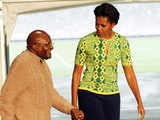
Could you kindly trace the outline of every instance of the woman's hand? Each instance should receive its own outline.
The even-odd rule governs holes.
[[[139,104],[138,107],[138,113],[142,116],[137,119],[139,120],[143,120],[145,115],[145,111],[143,105],[144,104]]]

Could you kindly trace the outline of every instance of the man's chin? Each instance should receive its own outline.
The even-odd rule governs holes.
[[[51,59],[51,56],[49,56],[48,59]]]
[[[48,60],[46,59],[51,59],[51,55],[49,56],[47,56],[43,59]]]

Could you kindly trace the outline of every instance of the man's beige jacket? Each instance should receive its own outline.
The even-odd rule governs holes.
[[[2,120],[50,120],[50,110],[51,106],[52,106],[62,112],[69,114],[73,106],[66,101],[63,97],[59,95],[53,86],[51,73],[45,61],[40,59],[40,58],[28,50],[26,50],[16,57],[11,66],[6,80],[4,85],[2,89],[1,96],[0,98],[1,102],[0,108],[2,116]]]

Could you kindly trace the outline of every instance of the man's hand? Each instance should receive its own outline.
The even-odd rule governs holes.
[[[84,118],[84,114],[81,110],[73,108],[71,111],[72,119],[73,120],[83,120]]]

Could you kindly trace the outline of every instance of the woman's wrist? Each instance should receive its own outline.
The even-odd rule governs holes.
[[[138,105],[144,106],[143,105],[143,104],[141,100],[139,102],[138,100]]]
[[[77,102],[73,101],[72,100],[72,104],[74,108],[79,108],[77,106]]]
[[[138,106],[139,105],[143,105],[142,100],[140,96],[139,95],[136,99],[137,101]]]
[[[78,109],[78,106],[77,105],[73,105],[74,109]]]

